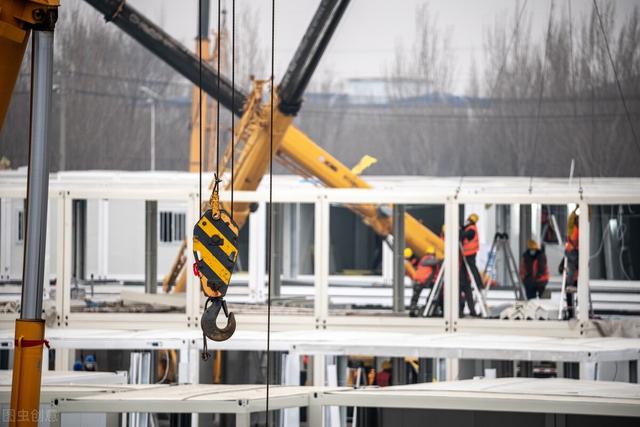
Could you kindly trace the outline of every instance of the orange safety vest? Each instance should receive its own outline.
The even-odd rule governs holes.
[[[565,246],[565,251],[569,252],[573,250],[578,250],[579,248],[579,229],[578,224],[574,225],[572,230],[568,236],[567,235],[567,240]]]
[[[520,278],[524,281],[526,277],[532,277],[538,282],[548,282],[549,276],[548,264],[545,263],[544,268],[542,275],[538,278],[539,268],[539,262],[537,257],[534,258],[530,257],[523,256],[520,268]],[[541,256],[545,256],[542,253]]]
[[[466,238],[463,239],[462,244],[463,256],[471,256],[477,254],[479,250],[479,238],[477,226],[474,224],[469,224],[465,226],[463,231],[465,232],[470,229],[474,231],[474,237],[470,240]]]
[[[425,284],[434,274],[436,270],[435,265],[431,265],[430,261],[434,259],[434,255],[428,254],[423,256],[417,266],[416,271],[414,278],[415,281],[421,284]]]

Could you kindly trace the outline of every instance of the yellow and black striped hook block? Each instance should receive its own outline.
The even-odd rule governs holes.
[[[203,293],[210,298],[221,298],[225,296],[238,258],[238,226],[224,209],[219,210],[216,216],[211,209],[207,209],[194,227],[193,234],[194,273],[199,277]]]

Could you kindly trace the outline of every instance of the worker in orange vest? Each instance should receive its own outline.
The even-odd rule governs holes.
[[[413,292],[410,304],[409,313],[409,317],[418,317],[418,311],[417,304],[422,290],[428,287],[433,287],[438,271],[440,264],[435,255],[435,247],[430,245],[426,249],[426,253],[415,265],[415,273],[413,279]],[[405,256],[408,254],[405,250]]]
[[[527,299],[541,298],[548,283],[549,277],[549,273],[546,256],[535,240],[532,239],[527,242],[527,250],[522,254],[520,266],[520,278],[524,285]]]
[[[465,259],[470,271],[466,272],[465,263],[461,259],[460,266],[460,289],[464,294],[464,300],[460,300],[460,316],[462,317],[465,300],[471,316],[476,316],[475,306],[470,279],[470,275],[472,275],[477,286],[481,286],[483,282],[476,265],[476,256],[479,250],[479,236],[476,224],[479,218],[477,214],[473,213],[468,216],[466,223],[461,229],[459,238],[462,246],[462,255]]]
[[[569,318],[575,317],[575,312],[574,295],[577,291],[579,269],[579,212],[577,207],[569,216],[567,227],[567,237],[565,247],[565,255],[567,262],[566,280],[567,314]]]

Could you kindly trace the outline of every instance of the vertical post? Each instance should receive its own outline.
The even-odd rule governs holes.
[[[509,205],[496,205],[496,232],[505,233],[510,233]],[[502,258],[501,262],[496,262],[494,267],[496,270],[497,279],[498,283],[508,283],[507,265],[504,252],[496,254],[496,261],[500,255]],[[513,243],[509,242],[510,246]]]
[[[402,385],[406,384],[406,365],[404,357],[395,357],[391,359],[392,363],[392,381],[393,385]]]
[[[59,158],[58,171],[62,171],[66,169],[66,144],[67,140],[66,123],[66,104],[65,79],[65,75],[61,73],[58,93],[59,99],[60,110],[59,139]]]
[[[271,240],[271,269],[272,275],[271,291],[273,297],[281,297],[281,282],[283,259],[283,223],[284,205],[279,203],[273,204],[272,211],[273,231],[270,236]]]
[[[283,268],[283,277],[290,279],[296,279],[300,271],[300,250],[299,250],[301,234],[300,225],[300,209],[301,207],[299,203],[283,205],[283,217],[282,222],[283,226],[282,235],[283,233],[282,256],[285,261]]]
[[[583,324],[589,320],[590,304],[590,298],[589,279],[590,275],[589,268],[590,240],[590,232],[589,207],[587,203],[581,202],[579,205],[580,209],[579,222],[579,261],[578,289],[577,294],[578,300],[577,302],[578,312],[577,316],[580,323]]]
[[[638,382],[638,360],[630,360],[628,365],[629,369],[629,382],[635,384],[639,383]]]
[[[318,353],[313,355],[313,386],[318,387],[322,387],[326,385],[326,355]]]
[[[155,133],[156,121],[156,99],[150,99],[150,152],[150,170],[155,172],[156,168],[156,137]]]
[[[419,364],[418,378],[418,382],[421,383],[432,382],[434,375],[433,369],[434,365],[434,359],[421,358],[417,360]]]
[[[405,234],[405,206],[397,204],[393,206],[393,309],[394,313],[401,313],[405,311],[404,290],[404,277],[405,273],[404,260]]]
[[[73,210],[73,219],[72,217],[73,231],[72,249],[73,255],[73,272],[76,282],[85,279],[85,269],[86,239],[86,200],[75,200],[72,202]]]
[[[151,200],[147,200],[145,203],[145,293],[153,294],[157,293],[157,246],[157,201]]]
[[[329,299],[328,295],[329,289],[329,247],[330,231],[329,204],[325,195],[321,195],[316,201],[315,205],[314,246],[314,291],[315,296],[314,305],[314,312],[316,323],[316,329],[325,329],[329,308]]]
[[[527,244],[528,240],[532,237],[532,212],[531,205],[520,204],[519,207],[520,212],[519,219],[520,224],[519,231],[519,249],[517,253],[520,254],[524,253],[527,249]]]
[[[266,299],[265,295],[266,273],[266,228],[267,211],[265,202],[259,202],[258,209],[249,215],[249,286],[249,297],[251,302],[264,302]]]
[[[444,306],[445,331],[454,333],[457,329],[457,323],[459,316],[459,250],[458,242],[459,234],[459,211],[457,203],[448,203],[445,207],[445,258],[444,262],[445,270],[445,284],[444,289],[445,295]]]

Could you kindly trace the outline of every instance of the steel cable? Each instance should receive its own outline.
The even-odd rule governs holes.
[[[275,40],[275,0],[272,0],[271,33],[271,49],[270,104],[270,129],[269,152],[269,194],[268,227],[267,261],[268,275],[267,281],[268,285],[267,292],[267,344],[266,389],[266,414],[267,426],[270,426],[269,409],[271,362],[270,346],[271,324],[271,297],[272,271],[271,258],[272,260],[272,241],[273,209],[273,136],[274,112],[274,96],[275,94],[274,85]]]

